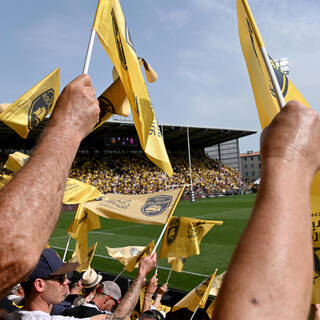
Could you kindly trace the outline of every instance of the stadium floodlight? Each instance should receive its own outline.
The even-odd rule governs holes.
[[[274,60],[276,67],[280,69],[280,70],[283,74],[288,75],[290,71],[289,72],[288,58],[279,58],[281,59],[276,59]]]

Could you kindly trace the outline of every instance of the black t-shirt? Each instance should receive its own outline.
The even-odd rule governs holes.
[[[101,314],[106,314],[94,307],[82,306],[76,306],[78,307],[70,308],[66,309],[62,314],[64,316],[72,316],[78,318],[85,318],[90,317]],[[89,302],[92,304],[95,304],[91,302]]]

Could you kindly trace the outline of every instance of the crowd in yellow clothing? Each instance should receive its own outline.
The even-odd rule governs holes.
[[[170,158],[174,173],[170,178],[151,162],[146,157],[142,152],[131,152],[118,150],[113,152],[95,152],[80,151],[74,161],[69,176],[84,182],[89,179],[91,184],[103,193],[144,194],[165,190],[166,188],[175,187],[186,185],[186,192],[190,183],[190,172],[187,154],[179,153],[170,154]],[[208,158],[203,154],[192,156],[192,178],[193,190],[197,193],[207,196],[217,193],[223,193],[229,190],[238,191],[244,191],[251,190],[252,186],[252,181],[241,177],[239,171],[224,165],[216,160]],[[0,156],[0,174],[9,174],[10,172],[3,167],[8,157],[9,152],[2,152]]]
[[[72,166],[70,177],[84,181],[89,178],[90,182],[102,192],[107,193],[142,194],[164,190],[169,187],[175,187],[190,184],[190,172],[188,159],[186,154],[171,154],[170,158],[174,172],[171,178],[167,176],[141,153],[137,152],[128,153],[119,151],[115,153],[108,153],[78,154]],[[252,186],[252,182],[240,176],[239,171],[224,165],[213,159],[210,159],[204,155],[192,157],[192,173],[193,191],[207,194],[220,193],[229,190],[251,190]]]

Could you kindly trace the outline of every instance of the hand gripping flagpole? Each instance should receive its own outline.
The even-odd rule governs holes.
[[[83,70],[83,74],[88,74],[89,67],[91,59],[93,48],[96,32],[92,27],[91,34],[87,50],[84,67]]]
[[[152,256],[155,253],[158,246],[168,226],[170,220],[177,205],[178,204],[182,194],[183,194],[185,188],[184,185],[181,189],[179,194],[173,207],[172,208],[170,213],[167,219],[166,224],[165,224],[163,229],[159,237],[151,254]]]
[[[283,96],[278,82],[273,68],[272,66],[267,52],[257,26],[254,19],[251,11],[246,0],[242,0],[242,3],[247,14],[247,16],[252,27],[260,48],[261,53],[263,58],[269,75],[271,79],[272,84],[275,91],[279,106],[280,110],[285,106],[285,101]]]

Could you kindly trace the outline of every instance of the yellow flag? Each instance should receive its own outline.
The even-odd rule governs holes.
[[[96,250],[97,245],[97,241],[92,247],[88,248],[82,245],[84,244],[80,242],[79,243],[77,242],[75,251],[74,252],[69,262],[76,262],[80,263],[76,270],[81,273],[89,269]]]
[[[168,262],[171,266],[172,270],[176,272],[182,272],[186,259],[187,258],[181,257],[168,257]]]
[[[26,163],[29,159],[29,156],[20,152],[14,152],[13,154],[9,154],[8,159],[6,162],[4,167],[9,170],[14,172],[18,172]]]
[[[129,272],[131,272],[136,268],[138,267],[138,264],[141,259],[146,256],[151,255],[152,252],[154,248],[154,241],[152,241],[140,252],[135,256],[129,258],[127,264],[124,269],[125,270]]]
[[[280,110],[276,97],[261,51],[261,47],[264,47],[262,39],[247,2],[246,0],[237,0],[238,26],[240,40],[243,53],[246,63],[252,87],[261,124],[262,129],[270,123],[274,117]],[[307,102],[302,95],[293,84],[275,65],[272,59],[270,58],[271,63],[275,72],[276,76],[284,98],[286,102],[294,99],[299,101],[305,105],[309,106]]]
[[[212,286],[210,290],[210,295],[217,296],[219,291],[222,284],[222,281],[224,276],[226,272],[226,271],[222,273],[215,277],[214,282],[213,280]]]
[[[210,230],[214,225],[222,225],[224,221],[206,220],[201,220],[192,218],[182,217],[172,217],[169,223],[165,233],[160,251],[159,258],[172,257],[187,257],[200,254],[200,244],[203,238]]]
[[[98,123],[93,130],[94,130],[100,126],[110,118],[114,113],[121,116],[128,117],[130,113],[130,105],[122,84],[120,79],[118,78],[98,97],[99,105],[101,110]]]
[[[66,184],[65,190],[64,192],[63,203],[66,204],[76,204],[84,202],[93,200],[102,196],[102,195],[99,190],[98,190],[93,186],[88,183],[84,183],[80,181],[74,179],[68,178]]]
[[[99,190],[94,187],[88,183],[84,183],[80,181],[74,179],[68,178],[66,184],[63,200],[63,204],[77,204],[79,203],[93,200],[102,196]],[[9,155],[8,159],[4,167],[14,172],[19,171],[26,163],[29,160],[29,156],[24,154],[20,152],[16,152]]]
[[[213,319],[213,313],[215,302],[215,298],[208,307],[206,311],[207,314],[210,320]]]
[[[262,129],[270,123],[274,117],[279,111],[279,107],[275,96],[274,91],[261,54],[260,49],[263,45],[262,40],[248,4],[246,0],[237,0],[238,25],[239,35],[243,53],[247,66],[260,120]],[[318,172],[313,181],[311,189],[311,200],[312,218],[314,254],[315,259],[317,259],[317,252],[320,247],[320,173]],[[308,107],[310,107],[306,100],[287,77],[275,68],[273,61],[271,60],[272,65],[275,71],[278,82],[282,91],[285,102],[292,100],[296,100]],[[320,267],[315,263],[314,283],[313,298],[312,303],[320,303]]]
[[[170,176],[173,172],[165,147],[163,138],[151,104],[149,96],[143,77],[137,55],[134,48],[124,16],[120,5],[119,0],[100,0],[98,6],[93,26],[96,31],[103,46],[117,70],[130,103],[136,128],[142,148],[149,159],[153,162]]]
[[[73,223],[68,227],[67,231],[68,233],[72,232],[72,237],[75,239],[80,238],[82,234],[83,235],[87,235],[87,233],[91,231],[96,229],[100,229],[101,227],[100,221],[98,216],[90,212],[85,208],[84,207],[82,203],[80,203],[77,210]]]
[[[209,292],[213,281],[217,271],[217,268],[214,273],[213,273],[206,279],[202,282],[188,294],[181,300],[176,304],[173,306],[172,310],[175,311],[180,310],[178,309],[186,308],[192,312],[193,312],[198,308],[196,307],[203,308],[204,308],[209,295]]]
[[[59,95],[60,81],[60,69],[58,68],[55,70],[33,87],[17,100],[5,109],[0,115],[0,120],[19,134],[22,138],[26,138],[30,130],[37,126],[44,118],[44,117],[52,112],[56,101]]]
[[[89,210],[89,211],[106,218],[146,224],[165,224],[167,220],[172,214],[183,192],[183,188],[178,189],[163,191],[150,194],[136,195],[106,194],[101,200],[88,202],[83,205]]]
[[[145,247],[141,246],[129,246],[117,248],[111,248],[106,246],[107,251],[110,256],[116,259],[122,264],[125,266],[128,264],[129,259],[133,257],[138,255]]]
[[[2,189],[12,178],[12,176],[6,175],[0,175],[0,189]]]

